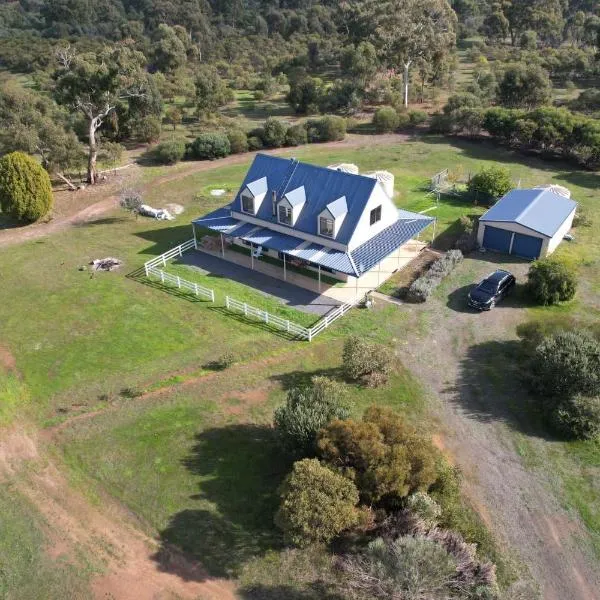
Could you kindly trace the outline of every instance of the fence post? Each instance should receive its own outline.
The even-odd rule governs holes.
[[[244,303],[244,315],[247,316],[248,312],[248,310],[247,303]]]
[[[148,267],[146,262],[144,266],[145,270],[145,276],[147,277],[149,276],[148,271]]]
[[[265,323],[269,324],[269,313],[265,311]]]
[[[229,297],[230,296],[226,295],[226,308],[229,309]]]
[[[166,260],[163,254],[162,257],[163,267],[166,267]]]
[[[290,322],[288,319],[286,322],[286,330],[289,334],[290,328]]]
[[[198,296],[198,287],[197,283],[194,283],[195,293],[196,296]]]
[[[308,341],[311,342],[312,340],[312,328],[310,329],[308,329]]]
[[[164,271],[161,270],[160,272],[161,278],[161,283],[165,284],[164,283]]]
[[[214,303],[215,301],[214,290],[211,289],[210,292],[211,290],[211,302]]]
[[[181,288],[181,281],[179,276],[177,276],[177,284],[178,288]]]
[[[182,256],[182,246],[181,244],[178,248],[180,257]]]

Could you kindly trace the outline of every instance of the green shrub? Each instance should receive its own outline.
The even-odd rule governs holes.
[[[393,363],[393,356],[390,350],[386,347],[380,344],[369,342],[357,336],[350,336],[344,343],[342,359],[344,373],[350,380],[360,380],[369,385],[376,386],[386,381],[388,376],[392,369]]]
[[[231,129],[226,134],[230,144],[230,150],[232,154],[244,153],[244,152],[248,151],[248,140],[247,136],[245,132],[239,129]]]
[[[439,285],[445,276],[450,274],[463,259],[463,253],[458,249],[454,249],[449,251],[443,256],[435,261],[429,268],[428,271],[415,280],[410,286],[407,293],[406,298],[409,302],[417,302],[415,303],[425,302]]]
[[[482,197],[485,199],[496,199],[502,197],[512,189],[512,183],[508,169],[501,167],[492,166],[483,169],[473,176],[468,184],[468,188],[472,195],[477,198]]]
[[[249,135],[247,139],[248,146],[248,150],[251,151],[255,151],[260,150],[264,147],[263,142],[261,138],[255,135]]]
[[[398,129],[403,129],[407,128],[410,124],[410,119],[409,115],[405,112],[399,112],[398,115]]]
[[[287,146],[294,146],[303,145],[308,143],[307,130],[305,124],[297,124],[289,127],[286,133],[285,144]]]
[[[281,121],[270,116],[266,121],[262,129],[262,138],[264,146],[268,148],[278,148],[283,146],[285,142],[287,129],[286,125]]]
[[[132,128],[136,138],[141,141],[147,143],[152,143],[157,141],[160,137],[162,126],[162,121],[157,117],[150,115],[142,117],[134,121]]]
[[[316,449],[315,443],[317,432],[333,419],[344,419],[350,416],[343,387],[338,383],[325,377],[313,377],[310,386],[290,389],[287,394],[286,404],[276,409],[274,415],[274,426],[277,432],[281,444],[285,451],[298,458],[315,455]]]
[[[320,119],[312,119],[307,122],[307,133],[309,143],[336,141],[340,141],[344,139],[346,134],[346,122],[344,118],[337,116],[326,116]]]
[[[585,330],[561,331],[545,338],[535,349],[531,358],[529,368],[529,381],[533,391],[541,397],[543,404],[547,407],[546,414],[550,414],[557,404],[565,399],[579,394],[592,397],[600,396],[600,343]]]
[[[206,159],[213,159],[225,157],[229,155],[231,150],[229,141],[226,135],[219,133],[202,133],[187,147],[187,154],[188,158],[203,160]]]
[[[161,164],[174,164],[182,160],[185,155],[186,149],[184,140],[171,140],[160,143],[156,148],[154,152],[155,161]]]
[[[35,159],[28,155],[20,152],[12,152],[0,158],[0,207],[3,212],[20,221],[35,221],[48,214],[53,205],[53,194],[50,179],[48,174]]]
[[[234,365],[236,361],[236,355],[232,352],[228,351],[223,354],[216,360],[214,364],[216,368],[220,370],[224,370]]]
[[[412,126],[417,126],[422,124],[426,122],[428,118],[428,116],[426,112],[419,110],[410,110],[408,113],[409,121]]]
[[[362,502],[370,506],[374,504],[399,507],[403,498],[417,491],[425,491],[436,481],[436,464],[437,452],[430,441],[418,435],[415,429],[406,423],[402,416],[388,408],[374,405],[368,408],[361,421],[350,419],[332,421],[319,432],[317,440],[318,452],[323,461],[335,468],[352,480],[358,488]]]
[[[584,396],[578,394],[560,403],[555,410],[553,417],[554,424],[559,431],[568,437],[578,439],[597,439],[600,435],[600,398]]]
[[[391,107],[381,107],[376,110],[373,116],[372,123],[375,129],[379,133],[385,133],[395,131],[399,125],[399,117],[397,111]]]
[[[437,525],[442,512],[440,505],[430,496],[425,492],[419,491],[410,495],[406,500],[406,507],[415,515],[429,526],[435,526]]]
[[[360,512],[357,507],[359,496],[356,487],[350,480],[322,465],[315,459],[305,459],[294,463],[292,471],[285,480],[280,489],[281,504],[275,518],[275,523],[284,533],[285,542],[300,546],[306,546],[313,543],[327,543],[343,531],[357,525],[360,519]]]
[[[451,117],[445,114],[441,113],[436,113],[431,118],[429,126],[429,130],[431,133],[444,135],[452,132],[452,121]]]
[[[543,259],[533,263],[529,269],[528,276],[527,291],[531,298],[537,303],[541,305],[550,305],[565,301],[571,300],[575,295],[577,286],[577,279],[576,274],[563,263],[552,259]]]

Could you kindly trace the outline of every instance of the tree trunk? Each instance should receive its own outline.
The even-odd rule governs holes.
[[[97,182],[97,146],[95,133],[96,133],[95,119],[91,119],[89,125],[89,150],[88,159],[87,178],[87,182],[92,185]]]
[[[404,65],[404,108],[408,107],[408,102],[409,82],[409,69],[411,62],[409,59]]]

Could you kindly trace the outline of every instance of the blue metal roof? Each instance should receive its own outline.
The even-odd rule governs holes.
[[[432,223],[434,219],[423,215],[406,211],[399,211],[400,220],[349,253],[329,248],[314,242],[309,242],[300,238],[271,230],[267,227],[260,226],[229,217],[229,207],[224,207],[194,221],[194,223],[224,234],[233,236],[263,247],[281,252],[291,257],[303,260],[356,277],[369,270],[394,251]]]
[[[399,220],[351,252],[351,255],[357,269],[361,274],[371,269],[403,244],[414,237],[433,222],[433,218],[413,213],[406,213],[414,216],[414,218],[404,219]]]
[[[276,191],[277,202],[288,192],[304,186],[306,200],[294,225],[290,232],[294,230],[318,236],[318,215],[331,203],[344,196],[348,212],[335,239],[342,244],[348,243],[364,210],[366,204],[377,182],[375,179],[334,170],[297,161],[263,154],[257,154],[232,205],[234,209],[241,213],[240,192],[250,183],[267,177],[269,194]],[[264,221],[276,223],[276,217],[272,215],[271,202],[262,202],[256,217]]]
[[[479,219],[483,222],[509,222],[516,223],[550,238],[555,235],[570,214],[575,210],[577,203],[548,189],[516,189],[511,191],[502,198]]]

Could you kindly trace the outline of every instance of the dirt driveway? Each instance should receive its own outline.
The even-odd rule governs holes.
[[[600,568],[586,552],[587,533],[575,516],[567,512],[552,489],[552,474],[542,466],[534,470],[528,469],[516,450],[514,430],[530,435],[526,415],[520,420],[518,406],[523,402],[525,393],[514,370],[513,361],[508,360],[517,343],[516,326],[527,318],[525,310],[509,299],[489,313],[475,314],[464,307],[469,282],[475,281],[501,266],[508,268],[523,282],[528,264],[502,264],[500,256],[477,255],[459,267],[442,299],[433,299],[425,305],[403,307],[429,323],[427,331],[403,343],[402,352],[404,362],[425,385],[436,399],[440,420],[444,431],[443,446],[465,472],[466,488],[472,502],[487,523],[508,547],[516,550],[542,588],[544,600],[598,600],[600,596]]]

